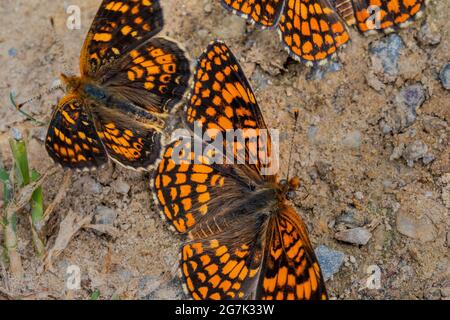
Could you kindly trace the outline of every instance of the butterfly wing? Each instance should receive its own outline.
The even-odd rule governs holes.
[[[195,300],[254,299],[254,295],[259,272],[261,267],[263,246],[259,231],[263,221],[254,220],[254,216],[245,216],[228,223],[222,220],[216,221],[213,226],[204,225],[206,229],[213,228],[216,233],[204,238],[191,241],[183,246],[181,258],[181,274],[185,281],[185,289]],[[217,231],[227,229],[223,232]],[[234,231],[231,226],[235,226]]]
[[[310,65],[320,63],[330,57],[342,46],[350,40],[350,37],[344,22],[335,11],[328,0],[287,0],[279,24],[279,31],[281,40],[292,57],[297,60],[302,61]]]
[[[162,123],[158,123],[159,119],[144,111],[140,110],[131,104],[125,103],[118,99],[113,97],[109,101],[108,107],[93,100],[89,101],[89,108],[93,118],[98,135],[110,157],[120,164],[131,169],[141,169],[145,170],[150,169],[159,157],[162,149],[162,140],[161,129]]]
[[[237,143],[233,155],[235,159],[244,158],[243,153],[245,153],[245,163],[252,165],[255,170],[260,172],[262,167],[269,167],[273,165],[271,157],[271,139],[259,107],[257,103],[253,92],[237,60],[227,46],[223,42],[215,41],[209,45],[198,61],[194,81],[186,111],[186,122],[189,128],[195,132],[195,126],[199,125],[206,130],[214,130],[222,134],[224,142],[227,133],[237,133],[237,129],[246,138],[245,145]],[[258,148],[258,144],[263,146],[266,148]],[[214,135],[210,133],[212,140],[214,140]],[[255,161],[248,161],[249,157]],[[273,177],[265,177],[269,180]]]
[[[53,114],[47,134],[45,146],[52,159],[60,164],[65,168],[84,170],[82,169],[89,169],[100,166],[108,161],[107,155],[95,129],[92,121],[89,115],[86,111],[86,107],[82,101],[75,95],[66,95],[60,102]]]
[[[112,95],[119,96],[146,111],[159,113],[168,111],[181,100],[188,86],[190,75],[190,63],[183,49],[181,49],[177,43],[169,39],[157,37],[147,40],[139,46],[126,53],[112,64],[98,80],[98,83],[105,87]]]
[[[419,16],[425,7],[425,0],[385,0],[381,1],[377,0],[353,0],[358,29],[362,32],[368,32],[374,30],[388,30],[395,27],[400,26]]]
[[[86,76],[95,77],[102,67],[109,64],[125,53],[129,52],[143,42],[157,34],[162,28],[164,23],[162,11],[159,0],[124,0],[120,1],[104,0],[103,1],[95,17],[82,49],[80,60],[81,75]]]
[[[223,6],[232,12],[237,14],[262,27],[272,28],[276,26],[277,23],[284,4],[284,0],[221,0]]]
[[[245,165],[235,165],[217,164],[219,158],[206,155],[207,151],[203,151],[196,155],[194,148],[194,142],[189,139],[178,140],[168,145],[155,172],[152,184],[154,188],[155,199],[161,210],[163,218],[167,219],[176,231],[183,233],[189,232],[196,234],[196,227],[200,224],[238,209],[245,200],[255,194],[256,185],[264,183],[264,179]]]
[[[324,282],[319,265],[308,236],[307,231],[305,226],[296,212],[291,206],[283,205],[280,209],[278,215],[272,217],[267,229],[267,233],[263,263],[257,291],[257,299],[274,300],[322,300],[327,298]]]

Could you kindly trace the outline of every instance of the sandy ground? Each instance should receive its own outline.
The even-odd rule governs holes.
[[[450,2],[432,1],[423,20],[399,32],[404,46],[399,52],[397,73],[386,76],[370,52],[369,47],[385,40],[383,34],[366,37],[351,29],[353,42],[340,53],[342,70],[326,74],[323,79],[307,81],[311,70],[305,66],[288,60],[274,31],[260,31],[225,11],[216,0],[163,0],[166,25],[163,33],[183,43],[192,57],[197,57],[212,39],[224,39],[239,59],[253,87],[269,128],[281,128],[281,176],[286,174],[288,149],[293,123],[293,108],[300,108],[299,129],[295,137],[292,171],[301,178],[304,186],[293,201],[309,227],[311,240],[315,246],[324,245],[345,254],[344,262],[326,283],[330,296],[337,299],[448,299],[450,293],[449,234],[450,183],[449,152],[450,91],[444,89],[438,77],[439,72],[450,59]],[[14,296],[29,296],[84,299],[99,289],[101,299],[122,298],[184,298],[179,282],[172,274],[176,267],[180,238],[169,230],[155,211],[149,184],[149,174],[136,173],[111,164],[105,169],[91,173],[74,173],[69,189],[55,210],[48,233],[49,245],[54,240],[60,222],[71,210],[81,216],[101,213],[112,218],[111,224],[118,230],[115,237],[84,229],[77,234],[66,249],[54,262],[54,271],[42,271],[42,264],[33,251],[26,213],[19,218],[20,250],[26,277],[21,281],[10,279],[4,271],[0,276],[0,286]],[[27,121],[9,105],[8,96],[12,90],[22,100],[50,88],[62,70],[77,71],[80,48],[100,1],[1,0],[0,7],[1,28],[0,33],[0,152],[5,166],[11,165],[8,140],[12,126],[21,130],[27,138],[32,166],[42,172],[53,165],[43,146],[46,129]],[[398,100],[404,89],[418,84],[424,96],[417,107],[417,116],[405,126]],[[48,121],[52,109],[61,93],[46,95],[26,108],[39,119]],[[356,245],[337,240],[339,231],[363,227],[372,236],[366,245]],[[65,25],[67,17],[65,10],[71,4],[81,8],[81,30],[68,30]],[[80,266],[82,279],[80,290],[71,291],[66,288],[67,268],[72,265]],[[60,171],[45,183],[45,204],[50,203],[60,187],[64,172]],[[381,273],[380,289],[366,289],[369,266],[377,265]],[[386,131],[384,124],[393,122],[397,129]],[[50,26],[51,16],[55,20],[56,34]]]

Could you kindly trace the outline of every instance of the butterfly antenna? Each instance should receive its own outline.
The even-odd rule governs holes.
[[[53,30],[54,37],[56,46],[58,48],[59,52],[60,62],[62,66],[62,73],[66,74],[70,74],[70,73],[67,62],[65,58],[64,51],[65,53],[64,43],[58,35],[56,28],[55,22],[53,17],[50,17],[50,23]]]
[[[293,151],[294,141],[297,131],[297,126],[299,114],[299,110],[295,108],[294,113],[294,117],[295,121],[294,124],[293,131],[290,143],[290,148],[288,165],[288,169],[286,181],[290,182],[289,181],[290,177],[290,172],[292,157]]]
[[[9,96],[11,104],[15,107],[17,111],[27,118],[27,119],[32,121],[39,125],[45,125],[47,124],[43,122],[38,120],[28,113],[21,109],[23,105],[24,105],[37,99],[40,99],[42,95],[42,94],[39,95],[19,104],[16,103],[14,96],[12,92],[11,91]]]

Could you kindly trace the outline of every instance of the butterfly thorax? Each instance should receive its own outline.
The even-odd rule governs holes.
[[[118,92],[112,91],[93,80],[87,77],[67,76],[63,74],[61,76],[62,81],[65,85],[67,93],[76,95],[82,100],[88,100],[92,103],[85,104],[90,106],[90,111],[94,113],[100,112],[109,114],[110,118],[119,119],[126,121],[136,121],[148,128],[161,132],[165,126],[165,118],[164,114],[150,112],[132,102],[124,96],[121,96]]]

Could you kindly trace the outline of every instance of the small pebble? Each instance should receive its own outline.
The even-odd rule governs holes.
[[[115,180],[111,185],[116,193],[124,194],[128,194],[128,193],[130,190],[130,185],[124,181],[123,180],[122,178],[118,178],[120,179]]]
[[[10,48],[8,51],[8,55],[11,57],[13,57],[13,58],[17,56],[17,50],[14,48]]]
[[[326,281],[339,271],[344,262],[345,254],[342,252],[331,249],[323,245],[316,248],[315,253],[319,262],[325,281]]]
[[[96,224],[109,225],[113,225],[117,217],[117,215],[116,211],[110,208],[103,206],[98,206],[96,209],[96,214],[94,218],[94,220]]]
[[[395,33],[394,33],[382,39],[371,44],[369,51],[372,56],[372,63],[375,65],[381,64],[383,69],[384,73],[392,77],[396,77],[399,71],[398,64],[398,60],[401,50],[404,46],[402,39]]]
[[[428,151],[428,147],[424,142],[420,140],[417,140],[413,142],[409,144],[408,144],[403,152],[402,157],[406,160],[407,164],[409,167],[413,167],[415,162],[420,159],[421,159],[426,155]]]
[[[436,158],[433,154],[427,153],[429,154],[424,155],[422,159],[423,164],[425,165],[429,164],[435,160]]]
[[[435,30],[433,29],[435,28],[431,28],[429,24],[425,22],[421,27],[418,36],[419,41],[423,44],[433,46],[438,45],[441,41],[441,37],[440,33]]]
[[[342,64],[338,62],[332,61],[329,62],[323,66],[315,66],[311,68],[310,72],[306,75],[306,79],[309,80],[322,80],[326,75],[326,74],[339,71],[342,69]]]
[[[442,85],[445,89],[450,90],[450,63],[447,63],[442,69],[440,72],[439,77],[441,81]]]
[[[212,12],[212,8],[211,3],[207,3],[204,7],[204,11],[207,13],[211,13]]]
[[[365,199],[364,198],[364,197],[363,193],[358,191],[359,192],[355,192],[354,194],[356,199],[361,200]]]
[[[402,234],[411,238],[418,240],[422,242],[426,242],[433,241],[436,237],[436,231],[434,226],[430,219],[426,215],[421,218],[417,218],[404,210],[398,211],[396,222],[397,230]]]
[[[344,137],[343,141],[343,145],[349,148],[356,149],[357,149],[360,147],[361,141],[361,133],[358,131],[352,131]]]
[[[336,232],[334,236],[337,240],[357,245],[366,245],[372,236],[371,232],[368,230],[364,228],[360,227],[357,228],[349,229],[337,232]]]

